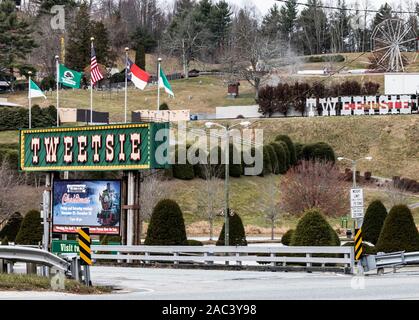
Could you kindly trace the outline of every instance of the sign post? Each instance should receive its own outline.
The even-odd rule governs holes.
[[[79,237],[79,244],[80,262],[84,267],[84,281],[87,287],[91,285],[90,276],[90,270],[89,266],[93,265],[92,264],[91,255],[91,240],[90,235],[89,228],[80,228],[78,233]]]
[[[351,191],[350,201],[351,203],[351,214],[352,218],[357,220],[357,226],[359,229],[362,225],[362,221],[364,216],[364,208],[363,189],[361,188],[352,188]]]

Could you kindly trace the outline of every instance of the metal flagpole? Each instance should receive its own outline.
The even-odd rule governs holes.
[[[125,48],[126,58],[125,75],[125,98],[124,109],[125,115],[124,120],[125,118],[125,123],[127,123],[127,95],[128,77],[128,54],[129,48],[127,47]]]
[[[93,115],[92,117],[93,111],[93,86],[92,79],[92,75],[91,73],[90,84],[90,123],[92,126],[93,120]],[[94,37],[91,37],[91,55],[92,53]]]
[[[161,109],[160,108],[160,77],[161,63],[162,59],[160,58],[158,58],[158,79],[157,84],[158,88],[157,105],[157,110]]]
[[[56,98],[56,103],[57,107],[56,108],[57,112],[57,116],[56,120],[57,124],[57,127],[59,127],[59,56],[57,55],[55,56],[56,62]]]
[[[30,71],[28,71],[29,79],[28,86],[29,92],[28,90],[29,113],[29,129],[31,129],[31,123],[32,119],[31,112],[31,76],[32,72]]]

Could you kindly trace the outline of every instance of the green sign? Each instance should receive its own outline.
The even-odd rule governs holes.
[[[78,241],[74,240],[53,240],[51,244],[51,251],[52,253],[65,254],[69,254],[74,253],[79,254],[79,248]]]
[[[79,254],[79,245],[77,240],[52,240],[51,245],[51,252],[57,254]],[[93,240],[91,245],[100,245],[100,242],[97,240]],[[110,242],[106,245],[120,245],[120,242]],[[116,252],[109,252],[109,254],[116,254]]]
[[[167,151],[168,143],[168,136],[158,131],[168,129],[168,123],[137,123],[135,124],[125,124],[79,127],[63,127],[43,129],[28,129],[20,130],[20,145],[19,170],[24,171],[98,171],[121,170],[135,170],[165,167],[164,159],[156,157],[156,149]],[[158,134],[158,139],[164,141],[157,141],[156,134]]]

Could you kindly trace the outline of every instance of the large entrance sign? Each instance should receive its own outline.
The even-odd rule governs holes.
[[[79,228],[84,227],[89,227],[91,234],[119,234],[121,209],[121,182],[117,180],[54,180],[53,185],[53,232],[60,233],[77,233]]]
[[[42,129],[26,129],[20,130],[20,147],[19,170],[24,171],[85,171],[136,170],[154,168],[161,168],[166,166],[156,160],[155,151],[162,144],[169,141],[156,141],[156,134],[158,130],[168,128],[168,123],[139,123],[137,124],[125,124],[81,127],[65,127]]]

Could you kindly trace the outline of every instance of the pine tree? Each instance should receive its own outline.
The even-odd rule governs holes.
[[[371,243],[375,245],[377,242],[387,214],[387,210],[383,204],[380,200],[376,200],[371,202],[367,209],[362,226],[363,240]]]
[[[374,18],[372,26],[372,30],[374,30],[375,27],[382,22],[388,19],[390,19],[394,17],[393,10],[391,6],[387,3],[386,3],[380,7]]]
[[[41,223],[40,212],[36,210],[30,210],[25,216],[23,220],[15,241],[17,244],[30,245],[37,245],[42,239],[43,232],[43,228]]]
[[[90,38],[92,37],[92,24],[90,20],[89,8],[86,3],[82,3],[76,15],[74,22],[70,27],[69,34],[69,38],[67,47],[66,58],[66,63],[67,67],[77,70],[82,70],[90,64],[91,54],[91,42]]]
[[[271,38],[275,38],[279,32],[281,28],[281,24],[282,24],[280,12],[277,4],[275,3],[272,8],[269,9],[268,13],[264,16],[261,29],[263,34]]]
[[[232,246],[247,246],[247,242],[244,228],[243,223],[239,215],[238,214],[231,215],[229,215],[229,245]],[[225,224],[224,224],[220,234],[219,237],[218,241],[216,243],[217,246],[221,246],[225,245]]]
[[[95,51],[98,63],[108,66],[113,66],[113,63],[115,56],[110,47],[109,36],[108,32],[105,26],[101,21],[91,22],[91,33],[95,40],[94,47],[95,45]],[[90,44],[89,47],[90,49]],[[89,60],[90,62],[90,57]]]
[[[10,75],[12,78],[12,91],[14,87],[13,75],[14,73],[14,68],[20,69],[20,67],[26,64],[23,62],[36,46],[36,44],[32,36],[33,31],[23,15],[18,14],[15,3],[16,2],[8,0],[0,2],[0,70],[4,69],[9,71]]]
[[[21,226],[23,219],[22,215],[18,212],[15,212],[15,213],[11,215],[6,224],[0,232],[0,238],[2,238],[7,237],[9,241],[14,242]]]
[[[296,31],[297,17],[298,15],[297,0],[291,0],[287,2],[281,7],[279,19],[280,19],[280,31],[284,39],[290,44],[292,44],[294,40],[294,34]]]

